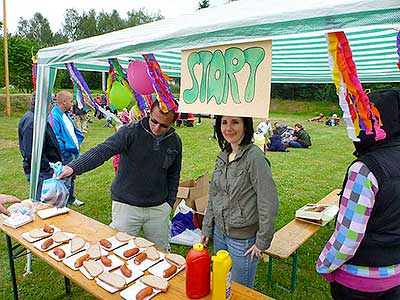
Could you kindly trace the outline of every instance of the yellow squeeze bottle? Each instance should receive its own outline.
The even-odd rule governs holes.
[[[214,257],[212,256],[213,265],[212,282],[212,300],[227,300],[231,299],[231,275],[232,261],[230,257],[229,252],[225,250],[219,250]]]

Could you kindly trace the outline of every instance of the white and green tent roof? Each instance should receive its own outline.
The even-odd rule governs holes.
[[[396,0],[369,0],[365,1],[343,0],[324,1],[316,0],[289,1],[273,0],[266,1],[256,0],[240,0],[225,5],[200,10],[193,13],[159,21],[41,50],[38,54],[38,63],[62,69],[65,62],[74,62],[78,69],[87,70],[108,71],[107,58],[117,57],[122,64],[126,66],[130,59],[138,59],[142,53],[154,53],[164,71],[171,76],[180,76],[180,50],[218,44],[231,43],[261,39],[273,39],[272,82],[331,82],[325,34],[330,31],[344,30],[348,36],[361,82],[400,81],[400,74],[397,67],[396,36],[400,28],[400,2]]]
[[[125,67],[130,59],[135,59],[146,53],[154,53],[164,71],[171,76],[180,76],[180,50],[207,46],[268,39],[272,39],[272,82],[303,82],[308,83],[331,82],[325,33],[342,30],[347,34],[361,82],[387,82],[400,81],[400,72],[397,67],[396,36],[400,28],[400,0],[333,0],[329,1],[313,0],[239,0],[221,6],[204,9],[188,14],[122,30],[53,47],[42,49],[38,52],[37,100],[35,114],[34,142],[32,160],[31,189],[31,198],[37,193],[32,187],[36,185],[39,168],[35,168],[40,162],[47,111],[47,103],[52,92],[57,68],[64,68],[64,63],[74,62],[76,67],[81,70],[108,71],[108,58],[117,58]]]

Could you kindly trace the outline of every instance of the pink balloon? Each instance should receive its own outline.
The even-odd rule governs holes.
[[[153,94],[154,90],[152,81],[147,71],[147,66],[145,62],[140,60],[134,60],[129,64],[127,73],[128,81],[131,87],[137,92],[143,95]]]

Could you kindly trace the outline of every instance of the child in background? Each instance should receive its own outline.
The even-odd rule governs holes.
[[[120,116],[120,120],[121,120],[123,124],[128,124],[129,122],[129,116],[130,116],[128,111],[127,108],[123,108],[123,110]]]
[[[113,164],[115,175],[118,171],[118,167],[120,156],[121,155],[117,154],[115,155],[114,155],[112,163]],[[120,124],[116,124],[115,127],[115,132],[117,132],[122,125]]]
[[[279,152],[286,152],[288,151],[283,143],[282,144],[281,137],[277,129],[273,129],[273,133],[269,138],[270,142],[268,145],[268,151]]]

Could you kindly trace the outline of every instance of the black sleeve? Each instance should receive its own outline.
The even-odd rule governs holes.
[[[89,150],[77,159],[68,164],[73,170],[75,175],[79,175],[86,172],[96,168],[102,164],[113,156],[120,153],[125,149],[128,144],[128,140],[130,135],[130,129],[123,125],[115,134],[108,138],[102,143]]]
[[[175,202],[179,184],[180,175],[182,159],[182,144],[180,139],[178,135],[176,133],[175,135],[178,144],[177,149],[178,154],[177,155],[173,163],[168,170],[168,198],[167,202],[172,208]]]

